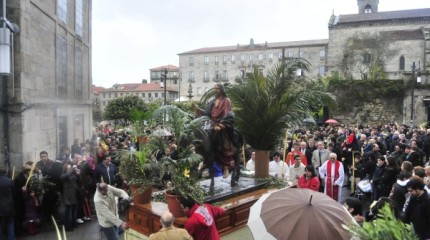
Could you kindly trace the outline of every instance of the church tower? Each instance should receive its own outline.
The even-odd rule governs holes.
[[[359,9],[359,14],[373,13],[377,13],[378,12],[378,8],[379,0],[357,0]]]

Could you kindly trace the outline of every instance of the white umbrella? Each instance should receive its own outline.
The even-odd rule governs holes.
[[[172,133],[169,131],[165,129],[158,129],[154,131],[153,130],[152,135],[162,137],[168,136],[172,136]]]
[[[174,100],[176,102],[184,102],[189,101],[189,98],[187,97],[182,96]]]

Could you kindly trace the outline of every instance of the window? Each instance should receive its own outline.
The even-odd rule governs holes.
[[[110,94],[109,92],[108,97],[111,98],[111,93]]]
[[[194,73],[195,72],[191,71],[189,73],[189,82],[195,81],[194,80]]]
[[[164,93],[161,93],[161,97],[164,98]],[[157,96],[156,95],[156,97],[157,97]]]
[[[158,98],[158,93],[154,93],[154,97],[157,98]]]
[[[197,95],[201,95],[202,93],[201,87],[197,87]]]
[[[271,52],[268,53],[269,62],[272,62],[273,60],[273,53]]]
[[[325,50],[320,50],[320,60],[324,60],[325,58]]]
[[[67,98],[67,44],[66,39],[58,35],[57,40],[57,83],[58,97],[63,98]]]
[[[223,64],[227,64],[227,60],[228,61],[227,55],[223,55]]]
[[[234,64],[235,62],[235,55],[232,55],[231,58],[231,63]]]
[[[120,93],[120,96],[123,96],[123,93]]]
[[[189,66],[193,66],[194,64],[194,59],[191,55],[189,58]]]
[[[57,4],[57,15],[60,20],[67,24],[67,0],[58,0]]]
[[[148,98],[151,98],[152,97],[152,93],[148,93]]]
[[[204,90],[205,94],[207,92],[209,88],[207,87],[205,87]]]
[[[283,58],[283,54],[284,53],[280,52],[278,54],[278,60],[282,60]]]
[[[371,5],[367,4],[365,7],[365,9],[364,13],[372,13],[372,9]]]
[[[253,63],[253,56],[251,53],[249,56],[249,62],[252,63]]]
[[[227,79],[228,81],[227,70],[223,70],[223,73],[222,80],[226,81]]]
[[[118,94],[116,93],[114,93],[114,97],[117,98],[118,96]]]
[[[209,58],[210,57],[206,56],[204,58],[204,65],[208,65],[209,63]]]
[[[215,80],[218,80],[220,76],[219,75],[219,71],[217,70],[215,70]]]
[[[208,71],[204,71],[204,79],[202,80],[206,81],[209,81],[209,75]]]
[[[404,56],[401,56],[400,59],[399,66],[399,70],[405,70],[405,60]]]
[[[145,98],[145,93],[141,93],[142,98]]]
[[[258,59],[260,63],[263,62],[264,56],[261,52],[260,54],[259,52]]]
[[[79,114],[75,116],[75,121],[74,125],[75,129],[75,134],[74,139],[79,139],[83,140],[84,138],[84,114]]]
[[[319,69],[319,76],[324,76],[325,74],[325,67],[324,66],[320,66]]]
[[[304,57],[304,52],[303,51],[299,51],[299,57],[302,58]]]
[[[82,51],[80,48],[76,48],[75,55],[75,99],[78,100],[83,100],[83,75],[82,56]]]
[[[218,57],[219,56],[215,56],[215,65],[218,65],[219,64]]]
[[[75,5],[75,31],[77,35],[82,37],[83,29],[82,31],[83,21],[83,1],[81,0],[76,0]]]
[[[106,102],[101,103],[104,105],[102,106],[106,106]]]
[[[245,55],[241,55],[240,58],[242,65],[245,61]]]
[[[240,70],[240,77],[243,79],[245,76],[245,70]]]
[[[60,116],[57,118],[58,132],[58,148],[61,149],[65,146],[68,146],[67,141],[68,130],[67,123],[67,117],[65,116]]]
[[[371,59],[372,57],[370,53],[366,53],[364,54],[363,55],[363,63],[366,63],[367,64],[371,62]]]

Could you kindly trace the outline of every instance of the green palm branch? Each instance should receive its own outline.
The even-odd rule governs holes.
[[[247,142],[254,148],[260,150],[271,150],[277,143],[279,138],[284,134],[282,130],[286,128],[303,124],[303,119],[307,118],[316,110],[327,104],[334,104],[335,98],[333,95],[324,91],[323,85],[318,82],[296,75],[298,69],[307,72],[310,68],[309,63],[302,59],[293,59],[277,65],[265,76],[255,67],[253,72],[248,74],[246,79],[243,83],[238,85],[226,86],[226,91],[232,102],[235,114],[235,124],[242,134]]]

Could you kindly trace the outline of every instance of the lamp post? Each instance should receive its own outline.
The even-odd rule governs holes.
[[[421,82],[420,65],[420,61],[419,64],[418,69],[416,69],[415,61],[414,63],[413,61],[412,68],[412,75],[411,96],[411,100],[410,113],[411,119],[410,121],[412,126],[414,124],[415,116],[414,112],[415,110],[415,93],[414,95],[416,84],[420,84]],[[417,77],[415,80],[415,71],[419,71],[417,73]]]
[[[161,74],[164,82],[163,81],[164,89],[164,106],[168,105],[167,104],[167,83],[166,85],[167,81],[167,74],[168,72],[166,67],[164,70],[164,74]]]
[[[9,131],[8,106],[8,96],[7,92],[8,84],[8,78],[10,74],[12,78],[12,82],[14,82],[14,66],[13,43],[13,34],[19,32],[20,28],[15,23],[11,23],[6,17],[6,0],[1,0],[0,33],[0,73],[2,81],[2,97],[3,119],[3,146],[4,162],[6,167],[9,168],[10,166],[9,151]]]

